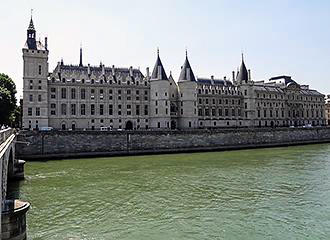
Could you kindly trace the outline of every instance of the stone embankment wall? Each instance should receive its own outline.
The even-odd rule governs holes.
[[[28,142],[31,144],[19,144],[16,148],[16,155],[22,159],[42,159],[71,158],[87,156],[106,156],[174,152],[186,152],[201,151],[224,150],[250,148],[284,146],[302,144],[330,142],[330,128],[323,127],[321,128],[306,128],[246,129],[201,130],[187,131],[139,131],[131,132],[125,131],[119,132],[81,131],[53,131],[47,132],[25,131],[21,131],[18,137],[18,142]]]

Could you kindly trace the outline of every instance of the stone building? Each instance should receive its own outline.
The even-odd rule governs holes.
[[[80,51],[80,60],[78,65],[66,65],[62,59],[51,73],[49,71],[47,38],[44,43],[36,40],[36,31],[31,17],[27,33],[27,40],[23,50],[24,69],[23,74],[24,87],[23,92],[23,128],[30,129],[37,129],[43,127],[50,127],[63,130],[71,129],[182,129],[232,127],[250,127],[254,126],[263,127],[317,125],[325,125],[325,110],[324,95],[304,85],[300,85],[288,76],[273,77],[268,81],[252,81],[250,70],[247,70],[243,57],[240,69],[237,73],[233,72],[232,79],[200,78],[195,76],[192,68],[188,59],[187,52],[177,83],[171,74],[167,75],[160,58],[159,50],[151,76],[147,67],[145,75],[138,69],[132,67],[126,68],[120,68],[113,66],[107,67],[101,63],[97,66],[83,64],[82,48]]]
[[[327,95],[325,99],[325,112],[326,124],[329,125],[330,125],[330,95]]]

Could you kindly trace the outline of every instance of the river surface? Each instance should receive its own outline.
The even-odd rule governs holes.
[[[330,144],[292,147],[205,153],[82,159],[41,162],[27,162],[26,167],[26,180],[19,184],[18,197],[32,203],[27,218],[29,239],[66,239],[75,240],[130,239],[134,240],[157,239],[272,239],[330,239]]]

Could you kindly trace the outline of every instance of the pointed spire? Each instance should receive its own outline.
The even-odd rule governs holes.
[[[194,74],[192,70],[189,62],[187,52],[187,48],[186,51],[186,56],[185,61],[181,69],[181,72],[179,77],[179,81],[196,81]]]
[[[32,18],[33,14],[33,9],[31,9],[31,17],[29,25],[28,30],[35,30],[33,20],[33,16]]]
[[[151,79],[162,80],[168,80],[167,76],[161,61],[160,59],[159,52],[159,48],[157,48],[157,58],[151,77]]]
[[[249,80],[248,73],[247,69],[244,62],[244,56],[242,52],[242,61],[239,72],[238,71],[237,82],[247,82]]]
[[[82,47],[80,44],[80,56],[79,67],[82,67],[83,66],[82,59]]]

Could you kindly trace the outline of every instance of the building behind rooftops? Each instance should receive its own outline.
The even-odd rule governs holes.
[[[281,76],[272,78],[268,81],[256,81],[252,79],[250,70],[247,70],[243,57],[239,71],[232,74],[232,78],[217,79],[213,75],[209,78],[196,77],[189,61],[187,51],[177,83],[171,73],[167,75],[163,65],[158,50],[155,64],[151,76],[147,67],[145,75],[138,69],[132,67],[126,68],[120,68],[113,66],[107,67],[101,63],[97,66],[83,63],[83,52],[80,48],[80,57],[78,65],[66,65],[62,59],[51,73],[49,71],[47,38],[44,43],[36,40],[36,31],[31,17],[27,33],[27,40],[23,50],[24,69],[23,74],[23,129],[38,129],[42,127],[51,127],[55,129],[139,129],[186,129],[232,127],[273,127],[282,126],[325,125],[325,110],[324,95],[304,85],[300,85],[289,76]]]

